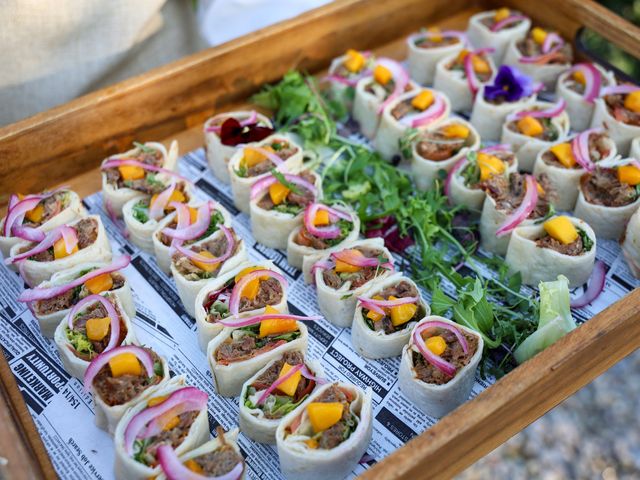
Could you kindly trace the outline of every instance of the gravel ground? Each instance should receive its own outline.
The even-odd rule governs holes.
[[[458,476],[458,480],[539,478],[544,480],[567,479],[640,479],[640,350],[625,359],[494,451]]]

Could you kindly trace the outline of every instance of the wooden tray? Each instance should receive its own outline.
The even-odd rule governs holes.
[[[32,192],[65,183],[84,196],[100,189],[99,162],[106,156],[127,149],[132,140],[179,139],[182,153],[203,145],[202,122],[213,113],[239,107],[264,83],[276,81],[290,69],[295,68],[314,73],[326,68],[332,58],[343,53],[346,48],[371,49],[399,59],[405,58],[405,35],[429,25],[464,29],[471,14],[504,5],[523,11],[538,23],[557,29],[565,38],[574,38],[579,27],[588,27],[640,58],[640,29],[590,0],[340,0],[306,14],[199,53],[14,124],[0,129],[0,206],[5,204],[11,191]],[[640,289],[634,291],[505,377],[362,475],[366,479],[390,478],[405,479],[452,476],[479,459],[640,346]],[[0,457],[0,478],[22,479],[57,478],[54,470],[5,359],[0,354],[0,456],[10,460],[4,468]]]

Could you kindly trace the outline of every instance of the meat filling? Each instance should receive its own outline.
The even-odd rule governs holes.
[[[385,258],[380,258],[385,254],[380,250],[361,247],[355,248],[368,258],[378,258],[380,263],[376,266],[368,267],[359,267],[357,271],[353,272],[337,272],[335,267],[323,270],[323,279],[325,284],[332,289],[338,290],[349,282],[350,290],[357,289],[380,275],[387,271],[389,267],[384,267],[381,265],[389,260]]]
[[[530,31],[525,39],[518,41],[516,45],[522,56],[528,57],[539,56],[545,54],[542,50],[542,44],[535,41],[532,36]],[[569,64],[572,62],[573,58],[572,50],[570,44],[565,42],[559,50],[553,54],[550,54],[545,64],[552,64],[556,65],[561,64]]]
[[[249,167],[246,167],[241,164],[240,168],[235,172],[242,178],[259,176],[267,173],[277,166],[271,159],[266,158],[262,161]],[[285,161],[298,152],[298,148],[292,145],[288,142],[284,140],[278,139],[267,145],[261,145],[261,147],[271,151],[283,161]]]
[[[60,191],[51,196],[40,201],[34,210],[42,207],[42,213],[38,221],[33,221],[26,217],[23,221],[22,225],[26,227],[32,227],[30,228],[38,227],[57,215],[70,205],[70,195],[68,191]]]
[[[201,475],[208,477],[217,477],[222,476],[232,471],[238,463],[242,463],[243,459],[230,445],[224,445],[214,451],[199,456],[192,459],[202,470]]]
[[[337,245],[342,242],[353,229],[353,223],[343,219],[339,219],[337,224],[340,229],[340,235],[337,237],[332,239],[316,237],[307,230],[304,224],[301,227],[298,233],[295,237],[295,242],[299,245],[310,247],[316,250],[323,250]]]
[[[203,269],[196,265],[187,257],[179,252],[175,252],[172,258],[173,264],[179,273],[184,276],[186,280],[192,281],[196,281],[209,278],[215,278],[224,262],[215,263],[210,271]],[[191,249],[194,252],[199,253],[207,251],[215,257],[219,257],[223,255],[227,248],[227,240],[225,235],[220,235],[215,238],[200,244],[192,246]],[[231,256],[235,255],[239,247],[239,243],[234,233],[234,244]]]
[[[638,189],[633,186],[619,181],[616,169],[606,168],[597,168],[593,173],[583,175],[581,179],[581,190],[587,202],[592,204],[610,207],[619,207],[631,204],[636,201],[639,195]]]
[[[433,336],[437,335],[443,338],[446,343],[446,348],[440,356],[443,359],[454,365],[457,371],[467,365],[476,352],[478,347],[478,337],[463,330],[460,330],[467,342],[469,351],[465,354],[462,348],[454,333],[444,329],[436,328],[428,330],[429,336]],[[438,368],[425,360],[424,356],[420,352],[412,351],[412,359],[414,371],[418,379],[429,384],[442,385],[447,383],[454,378],[446,374]]]
[[[427,160],[436,161],[444,161],[458,154],[462,148],[470,146],[474,140],[471,134],[465,138],[450,138],[446,137],[441,128],[433,131],[424,133],[416,146],[416,150],[419,155]]]
[[[362,313],[364,319],[371,330],[384,332],[386,334],[391,334],[406,329],[412,322],[417,320],[424,315],[424,310],[419,306],[411,319],[397,326],[393,324],[391,317],[385,309],[385,314],[382,318],[373,320],[366,315],[370,314],[368,309],[363,308]],[[414,285],[406,281],[402,281],[394,285],[387,287],[373,296],[382,297],[383,300],[388,300],[392,297],[398,298],[415,297],[419,296],[419,293]]]
[[[306,206],[313,202],[315,198],[312,192],[298,185],[292,185],[296,188],[291,188],[282,202],[276,205],[268,192],[258,201],[258,206],[265,210],[273,210],[282,213],[287,213],[292,215],[296,215],[302,212]],[[310,172],[307,171],[300,174],[303,179],[312,184],[315,184],[315,176]]]
[[[481,182],[481,186],[486,192],[490,196],[496,201],[496,209],[510,213],[519,207],[523,200],[526,192],[524,175],[517,173],[513,173],[508,176],[494,176],[485,181]],[[543,191],[538,193],[538,201],[534,209],[528,218],[530,219],[543,218],[551,211],[551,204],[555,198],[555,192],[552,187],[546,174],[541,174],[537,181]]]
[[[98,224],[95,218],[84,218],[75,224],[73,227],[78,238],[77,250],[81,250],[91,245],[96,241],[98,233]],[[29,260],[45,262],[55,261],[54,250],[53,246],[46,250],[30,257]],[[21,249],[21,254],[33,248],[38,244],[32,243]]]
[[[198,411],[190,411],[178,415],[178,422],[176,426],[167,430],[163,430],[157,435],[152,436],[146,439],[136,439],[134,443],[134,460],[149,466],[153,467],[157,465],[156,453],[158,448],[164,444],[170,445],[175,449],[181,444],[188,435],[193,424],[199,413]]]
[[[228,339],[218,347],[215,353],[216,361],[221,364],[225,365],[250,359],[272,350],[276,348],[300,337],[301,333],[299,330],[260,337],[260,323],[253,325],[236,329]]]
[[[128,180],[124,180],[118,168],[111,168],[104,171],[107,178],[107,182],[117,188],[129,188],[150,195],[159,193],[166,188],[165,183],[157,179],[157,174],[150,171],[145,171],[145,175],[142,179]],[[162,167],[164,162],[163,156],[161,152],[150,147],[145,146],[141,146],[131,155],[126,158],[132,159],[142,163],[157,167]]]
[[[245,312],[264,308],[269,305],[273,306],[278,304],[282,301],[283,295],[283,290],[281,284],[274,278],[269,278],[265,280],[260,280],[257,293],[253,299],[243,296],[240,299],[239,312]],[[236,281],[232,279],[221,289],[215,292],[211,292],[203,305],[203,307],[208,314],[206,319],[210,323],[214,323],[230,316],[229,303],[232,291]]]
[[[95,392],[108,406],[123,405],[137,397],[148,388],[159,383],[163,377],[163,369],[159,356],[149,349],[145,349],[151,354],[154,364],[154,373],[153,377],[149,377],[142,363],[140,363],[142,374],[138,375],[127,374],[116,377],[112,376],[111,369],[108,364],[102,367],[96,376],[93,381],[93,387]]]
[[[615,94],[613,95],[608,95],[604,97],[605,103],[609,112],[616,120],[632,126],[640,126],[640,113],[632,111],[624,107],[624,102],[627,94]]]
[[[432,38],[426,37],[419,38],[414,42],[417,47],[426,49],[437,48],[451,45],[459,43],[459,39],[455,37],[451,37],[441,36],[437,41]]]
[[[86,325],[89,320],[95,318],[103,318],[108,316],[107,311],[101,303],[96,303],[89,306],[83,311],[76,315],[73,321],[73,330],[66,326],[66,336],[69,343],[70,350],[79,358],[86,361],[90,361],[105,350],[109,343],[111,332],[110,325],[107,334],[100,340],[90,340],[87,335]],[[120,319],[120,334],[116,345],[121,345],[127,334],[127,328],[125,324],[122,320],[122,315],[115,304],[114,307]]]
[[[597,162],[609,156],[611,152],[607,135],[603,133],[591,133],[589,137],[588,143],[590,159],[594,162]],[[558,167],[559,168],[566,168],[550,150],[545,150],[542,155],[542,159],[546,164]],[[575,169],[583,168],[577,163],[570,168]]]
[[[580,256],[586,249],[583,243],[583,235],[587,235],[582,231],[582,235],[578,235],[575,241],[569,244],[565,244],[548,235],[543,236],[535,241],[536,245],[541,248],[547,248],[568,256]]]

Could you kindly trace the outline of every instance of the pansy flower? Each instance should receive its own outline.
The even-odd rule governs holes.
[[[515,102],[532,95],[536,90],[537,85],[532,78],[522,73],[521,71],[514,67],[503,65],[499,69],[493,84],[485,85],[484,90],[484,98],[489,101],[501,98],[508,102]]]
[[[240,144],[245,144],[260,141],[272,134],[274,131],[273,129],[265,126],[259,126],[258,122],[242,126],[239,121],[234,118],[228,118],[223,122],[219,136],[222,144],[228,146],[236,146]]]

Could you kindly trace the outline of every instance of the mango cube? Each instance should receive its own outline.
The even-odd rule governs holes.
[[[379,321],[386,315],[382,314],[370,309],[366,316],[374,322]],[[374,295],[371,299],[378,300],[384,300],[384,298],[379,295]]]
[[[633,165],[621,165],[617,170],[618,178],[621,183],[625,183],[634,186],[640,184],[640,169]]]
[[[201,475],[205,473],[202,467],[193,459],[188,459],[188,460],[184,462],[184,466],[191,471]]]
[[[189,211],[189,218],[190,224],[192,224],[196,222],[198,214],[198,210],[196,208],[192,207],[188,207]]]
[[[297,322],[292,319],[270,319],[261,321],[260,325],[259,336],[261,338],[268,336],[296,331],[298,329]],[[266,306],[264,314],[275,314],[279,313],[278,310],[271,306]]]
[[[377,65],[374,69],[373,76],[375,81],[381,85],[385,85],[392,80],[393,76],[391,71],[385,67],[381,65]]]
[[[625,97],[624,102],[624,107],[629,110],[636,113],[640,113],[640,89],[630,93]]]
[[[260,277],[253,280],[246,284],[241,293],[241,296],[247,298],[251,300],[255,299],[259,291],[260,281],[269,277],[264,277]],[[262,269],[262,267],[253,266],[255,267],[248,267],[244,269],[235,276],[235,282],[237,283],[241,278],[250,273],[254,271]],[[277,309],[276,311],[273,313],[277,313]]]
[[[538,27],[534,27],[531,31],[531,35],[533,40],[537,43],[539,44],[543,44],[546,38],[547,34],[547,32],[543,29]]]
[[[267,158],[259,151],[253,148],[249,147],[244,147],[243,154],[242,165],[247,168],[250,168],[260,163]]]
[[[504,162],[496,156],[492,155],[483,152],[479,152],[477,156],[477,163],[480,170],[480,178],[482,181],[487,180],[493,176],[502,174],[505,172],[506,168],[505,162]]]
[[[77,243],[69,254],[67,250],[64,238],[60,238],[55,242],[53,246],[54,250],[54,257],[56,260],[59,259],[64,258],[72,254],[77,252],[79,249]]]
[[[330,221],[329,212],[326,210],[321,209],[317,211],[313,221],[314,226],[324,226],[329,225]]]
[[[478,55],[472,55],[471,60],[472,66],[475,73],[483,74],[487,74],[491,73],[491,68],[489,62],[480,56]]]
[[[170,396],[168,395],[164,395],[162,396],[152,397],[152,398],[148,400],[147,405],[149,407],[153,407],[162,403]]]
[[[186,201],[186,197],[182,191],[175,189],[171,194],[167,202],[167,206],[166,206],[165,210],[172,210],[175,208],[169,205],[172,202],[176,202],[183,203]],[[157,199],[158,194],[154,194],[151,198],[149,205],[151,208]]]
[[[396,326],[402,325],[407,322],[413,318],[418,308],[416,304],[410,303],[411,304],[406,304],[394,306],[390,308],[391,320],[393,325]],[[388,300],[394,300],[397,298],[392,296]]]
[[[118,168],[121,178],[126,181],[137,180],[141,179],[145,177],[145,171],[143,167],[132,165],[120,165]]]
[[[567,168],[571,168],[576,165],[576,160],[573,154],[572,149],[570,143],[561,143],[551,147],[549,149],[563,166]]]
[[[511,13],[509,8],[503,7],[495,11],[494,17],[494,21],[497,22],[504,20],[509,17]]]
[[[342,418],[344,406],[341,402],[312,402],[307,407],[307,413],[313,429],[316,433],[324,431],[337,423]]]
[[[86,330],[87,336],[89,340],[96,341],[100,341],[108,334],[110,326],[111,320],[109,317],[102,317],[100,318],[93,318],[89,319],[86,323]]]
[[[297,389],[302,376],[301,372],[297,370],[293,375],[283,382],[278,385],[277,389],[289,396],[293,397]],[[294,367],[285,362],[279,374],[279,378],[281,378],[289,372],[292,368]]]
[[[269,187],[269,195],[271,200],[275,205],[279,205],[284,202],[286,198],[290,191],[290,189],[279,182],[276,182]]]
[[[84,284],[87,289],[93,294],[98,294],[102,292],[110,290],[113,286],[113,281],[112,277],[110,273],[105,273],[87,280]]]
[[[113,377],[119,377],[125,375],[131,375],[140,376],[142,373],[142,368],[138,359],[133,353],[122,353],[109,360],[109,365]]]
[[[167,419],[167,420],[163,422],[164,418],[163,418],[159,421],[164,424],[162,428],[164,431],[168,431],[173,429],[178,426],[180,422],[180,418],[176,415],[172,415],[172,416]]]
[[[434,94],[432,90],[424,89],[412,99],[411,104],[416,109],[423,111],[427,109],[434,101]]]
[[[582,85],[586,85],[586,79],[583,72],[579,70],[578,70],[572,73],[573,80]]]
[[[441,30],[439,27],[432,27],[427,29],[427,32],[431,34],[429,38],[432,42],[439,43],[443,41],[444,38],[441,34],[440,36]]]
[[[218,263],[207,263],[193,259],[189,260],[196,266],[202,270],[206,272],[212,272],[217,268]],[[208,258],[212,259],[216,257],[208,250],[204,250],[200,252],[199,251],[198,255]]]
[[[27,211],[25,214],[25,216],[30,222],[35,223],[39,223],[42,219],[44,215],[44,207],[40,202],[38,205],[31,210]]]
[[[361,268],[361,267],[354,265],[348,263],[337,259],[336,262],[335,271],[338,273],[351,273],[358,272]],[[356,249],[352,249],[351,251],[354,256],[363,257],[364,255],[360,251]]]
[[[545,131],[540,121],[535,118],[531,116],[525,116],[517,121],[517,125],[519,132],[527,136],[534,137],[540,135]]]
[[[566,245],[572,243],[577,239],[579,234],[577,230],[571,221],[568,216],[557,216],[543,223],[543,229],[553,238]]]
[[[441,131],[446,138],[466,138],[469,136],[470,132],[469,128],[464,125],[455,123],[444,126]]]
[[[364,66],[366,62],[365,56],[361,53],[353,49],[349,49],[346,53],[344,63],[345,68],[352,73],[356,73],[360,71]]]
[[[437,335],[427,338],[425,343],[426,347],[435,355],[440,356],[443,354],[447,347],[447,343],[442,336]]]

